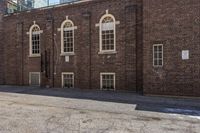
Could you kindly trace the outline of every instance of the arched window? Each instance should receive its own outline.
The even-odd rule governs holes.
[[[70,20],[66,20],[62,23],[61,28],[61,54],[73,54],[74,52],[74,25],[72,21]]]
[[[32,25],[29,32],[29,36],[30,40],[29,39],[30,43],[30,56],[40,56],[40,35],[41,31],[39,26],[35,24],[33,25]]]
[[[110,14],[108,14],[104,15],[101,19],[99,25],[100,23],[100,29],[99,27],[100,31],[100,52],[109,52],[116,51],[116,29],[115,20],[114,16]]]

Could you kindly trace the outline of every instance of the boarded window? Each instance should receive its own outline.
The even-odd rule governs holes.
[[[29,81],[31,86],[40,86],[40,73],[38,72],[30,72],[29,77],[30,78]]]

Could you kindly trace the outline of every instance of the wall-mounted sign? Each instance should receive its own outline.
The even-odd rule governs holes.
[[[69,56],[65,56],[65,62],[69,62]]]
[[[189,58],[189,50],[183,50],[182,53],[182,60],[188,60]]]

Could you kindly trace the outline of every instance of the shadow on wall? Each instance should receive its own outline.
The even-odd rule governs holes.
[[[81,99],[92,100],[108,102],[113,102],[131,104],[135,104],[136,106],[135,110],[142,111],[147,111],[163,113],[187,115],[197,117],[200,119],[200,99],[192,99],[170,98],[152,97],[146,96],[142,96],[138,94],[132,93],[115,92],[109,91],[88,90],[70,89],[64,89],[56,88],[58,89],[33,87],[17,86],[0,86],[0,92],[15,93],[23,94],[36,95],[48,96],[57,97],[70,98]]]

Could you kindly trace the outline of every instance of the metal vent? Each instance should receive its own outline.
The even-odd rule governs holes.
[[[33,86],[40,86],[40,73],[38,72],[31,72],[30,75],[30,85]]]

